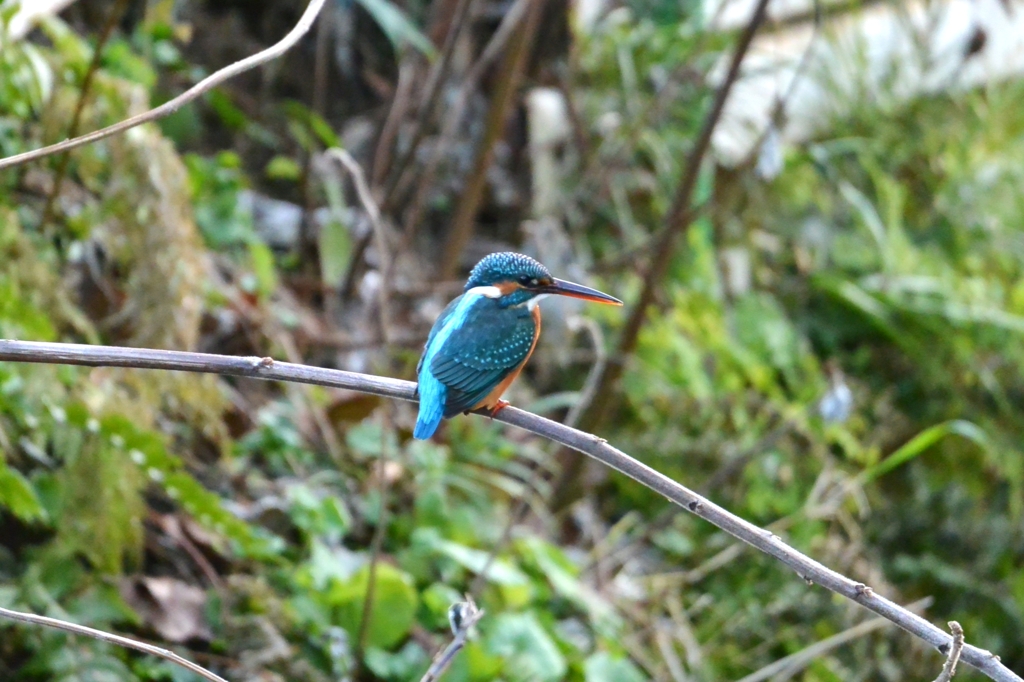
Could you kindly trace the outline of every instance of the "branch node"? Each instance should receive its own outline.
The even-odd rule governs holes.
[[[697,512],[703,510],[703,505],[700,501],[696,500],[692,500],[687,504],[687,508],[692,512]]]
[[[865,597],[873,595],[873,589],[869,586],[860,582],[855,585],[855,591],[858,597]]]

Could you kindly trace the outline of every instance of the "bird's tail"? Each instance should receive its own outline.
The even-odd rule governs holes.
[[[413,434],[416,439],[429,439],[436,431],[443,417],[447,388],[426,371],[421,374],[418,389],[420,403],[418,416]]]
[[[428,439],[435,433],[440,423],[442,418],[440,413],[425,415],[422,406],[413,432],[414,438],[423,440]]]

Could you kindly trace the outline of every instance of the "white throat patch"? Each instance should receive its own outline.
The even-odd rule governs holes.
[[[498,287],[492,286],[478,286],[470,289],[465,293],[468,295],[478,295],[494,299],[502,297],[502,292]]]
[[[540,301],[551,294],[538,294],[526,302],[527,307],[531,311],[536,308]]]

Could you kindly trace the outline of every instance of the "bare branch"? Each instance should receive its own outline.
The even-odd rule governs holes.
[[[0,608],[0,617],[35,625],[53,628],[78,635],[82,635],[161,658],[181,667],[211,682],[227,682],[225,679],[202,667],[168,650],[128,638],[57,619]]]
[[[186,104],[231,78],[282,55],[293,46],[307,33],[325,4],[325,0],[311,0],[296,26],[282,40],[267,49],[230,65],[212,74],[185,92],[162,105],[113,125],[91,133],[32,151],[0,159],[0,170],[70,150],[106,138],[142,124],[157,120],[173,113]]]
[[[391,319],[389,302],[392,273],[392,256],[379,207],[373,196],[361,166],[346,150],[334,146],[323,154],[328,158],[333,159],[340,163],[352,177],[358,198],[369,218],[377,247],[381,279],[378,289],[379,295],[381,333],[385,344],[391,344]]]
[[[934,682],[950,682],[955,674],[957,665],[961,657],[963,651],[965,638],[963,629],[957,621],[950,621],[948,625],[952,634],[952,642],[948,645],[949,649],[947,659],[940,673]]]
[[[817,584],[865,607],[941,651],[950,645],[950,635],[920,616],[876,593],[868,586],[841,575],[789,546],[773,533],[746,521],[635,459],[596,436],[510,406],[500,411],[493,419],[515,426],[585,454],[625,475],[745,543],[774,558],[794,570],[798,576],[809,584]],[[416,400],[413,382],[357,373],[275,361],[271,358],[242,357],[162,350],[55,343],[0,340],[0,361],[7,361],[190,371],[319,385],[347,389],[411,402]],[[960,658],[997,682],[1024,682],[988,651],[964,643]],[[489,417],[489,410],[478,413]]]

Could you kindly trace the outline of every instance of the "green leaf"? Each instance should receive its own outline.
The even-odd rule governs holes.
[[[271,159],[264,171],[267,178],[275,180],[298,181],[301,176],[301,168],[295,160],[287,156],[279,155]]]
[[[245,113],[238,107],[234,103],[229,95],[224,91],[220,89],[213,89],[206,96],[206,101],[218,116],[222,124],[230,130],[241,130],[246,126],[248,119]]]
[[[584,665],[584,676],[585,682],[642,682],[648,678],[628,659],[614,657],[607,652],[599,652],[588,658]]]
[[[506,658],[505,673],[510,680],[560,680],[566,675],[568,667],[566,661],[551,637],[532,613],[511,614],[507,613],[498,616],[488,625],[487,650]]]
[[[291,124],[297,124],[299,128],[289,127],[305,148],[309,148],[313,140],[308,136],[310,132],[325,148],[340,147],[342,142],[331,126],[325,119],[306,105],[296,100],[286,100],[282,106],[285,114]]]
[[[410,641],[397,652],[392,653],[376,648],[368,648],[366,655],[366,665],[377,677],[387,680],[403,681],[417,679],[416,673],[420,672],[428,666],[429,662],[428,655],[421,646],[414,641]]]
[[[168,451],[162,438],[159,434],[137,428],[133,422],[121,415],[113,415],[102,418],[100,426],[100,433],[111,441],[117,441],[135,464],[144,469],[151,480],[161,485],[169,496],[177,501],[204,527],[225,537],[236,545],[236,550],[249,557],[269,559],[276,556],[283,544],[280,538],[263,529],[252,526],[225,509],[222,499],[206,489],[190,474],[184,470],[181,461]]]
[[[319,234],[319,250],[322,280],[325,285],[332,288],[340,287],[351,257],[351,239],[347,227],[339,220],[332,217],[323,224]]]
[[[8,467],[4,461],[0,458],[0,507],[6,507],[15,517],[24,522],[46,521],[47,516],[31,483],[19,472]]]
[[[597,592],[578,579],[576,569],[559,548],[539,538],[531,537],[518,544],[536,563],[557,593],[588,613],[593,620],[612,625],[619,621],[611,604]]]
[[[475,573],[480,573],[487,564],[489,557],[489,552],[475,549],[447,540],[438,540],[434,545],[435,549]],[[529,578],[514,565],[504,560],[494,559],[488,569],[487,576],[488,580],[497,584],[521,586],[529,584]]]
[[[141,620],[138,614],[125,602],[116,585],[99,584],[89,588],[83,593],[75,597],[67,608],[69,614],[75,616],[75,622],[89,623],[94,627],[109,627],[115,624],[130,623],[137,626],[141,624]]]
[[[346,209],[345,198],[341,183],[328,176],[323,183],[324,189],[330,209],[330,217],[319,233],[319,249],[322,280],[325,285],[333,288],[340,287],[342,279],[346,273],[351,256],[352,244],[348,227],[345,223]]]
[[[369,13],[380,27],[397,50],[407,45],[411,46],[419,50],[429,58],[433,59],[436,55],[436,50],[430,41],[413,23],[400,8],[388,0],[358,0],[364,9]]]
[[[269,297],[277,287],[277,273],[272,250],[264,243],[252,238],[248,243],[251,264],[256,281],[257,292],[261,298]]]
[[[376,568],[375,582],[366,643],[369,647],[389,649],[405,638],[415,621],[415,614],[418,607],[418,597],[410,576],[390,564],[379,563]],[[369,586],[370,566],[366,565],[355,573],[350,581],[343,583],[336,583],[327,597],[334,604],[338,624],[346,630],[353,639],[359,636],[363,612]]]
[[[149,62],[134,53],[129,43],[123,40],[112,40],[106,45],[102,58],[102,67],[112,74],[140,84],[147,90],[151,90],[157,82],[157,74]]]
[[[444,682],[488,682],[498,679],[502,679],[501,674],[504,662],[502,657],[489,653],[480,642],[470,641],[455,658],[443,678]]]
[[[325,538],[334,543],[339,542],[347,533],[353,524],[351,514],[341,499],[316,490],[301,481],[287,485],[285,494],[290,504],[289,514],[296,525],[311,536]]]
[[[987,434],[974,423],[964,420],[951,420],[933,426],[924,430],[885,459],[863,471],[860,476],[862,481],[869,482],[891,471],[918,456],[944,438],[949,435],[958,435],[976,444],[983,450],[988,451],[992,448]]]

